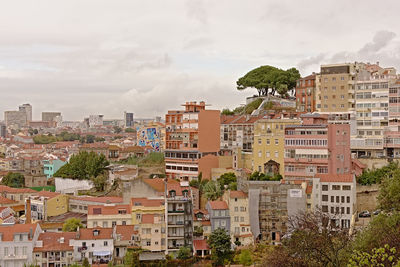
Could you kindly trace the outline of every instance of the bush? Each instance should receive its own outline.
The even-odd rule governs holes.
[[[2,180],[2,184],[7,185],[5,186],[20,188],[25,186],[25,180],[24,175],[23,175],[19,173],[14,173],[10,172],[5,176],[4,176]]]

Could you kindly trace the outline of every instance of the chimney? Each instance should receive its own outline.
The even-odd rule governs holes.
[[[26,220],[25,222],[26,224],[30,224],[31,222],[31,199],[28,197],[26,201]]]

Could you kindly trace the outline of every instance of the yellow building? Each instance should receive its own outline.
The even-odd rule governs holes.
[[[68,212],[68,196],[63,194],[47,191],[41,191],[34,195],[29,197],[30,201],[29,205],[25,205],[26,210],[25,214],[27,214],[27,209],[31,208],[31,220],[45,220],[49,217],[60,215]]]
[[[300,119],[292,116],[292,119],[289,115],[287,118],[283,114],[279,114],[272,119],[265,119],[259,120],[255,123],[254,132],[254,136],[253,151],[252,158],[253,166],[252,170],[261,172],[266,173],[268,171],[265,165],[268,161],[273,160],[279,164],[279,173],[282,175],[284,172],[284,147],[285,125],[295,125],[300,124]]]
[[[149,250],[153,252],[166,250],[166,233],[165,212],[165,208],[164,199],[136,198],[131,198],[132,216],[132,224],[136,226],[139,233],[140,238],[141,242],[141,247]]]

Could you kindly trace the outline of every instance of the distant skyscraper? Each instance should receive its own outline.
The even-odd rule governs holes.
[[[13,126],[14,127],[20,128],[26,126],[27,124],[27,116],[25,111],[5,111],[4,114],[5,123],[7,127]]]
[[[132,127],[134,123],[133,117],[133,113],[125,112],[124,113],[125,127]]]
[[[19,106],[19,111],[25,112],[26,114],[27,121],[32,121],[32,106],[29,104],[24,104]]]
[[[5,124],[0,123],[0,137],[5,138],[7,133],[7,129]]]
[[[61,112],[42,112],[42,121],[56,121],[56,117],[59,116],[61,116]]]

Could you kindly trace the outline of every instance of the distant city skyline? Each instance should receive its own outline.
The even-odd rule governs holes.
[[[166,111],[188,101],[205,101],[217,109],[236,107],[245,102],[245,97],[255,94],[255,90],[236,91],[236,80],[250,70],[261,65],[271,65],[282,68],[297,67],[303,76],[319,71],[320,64],[360,61],[373,63],[379,61],[382,66],[400,68],[399,32],[397,20],[398,1],[387,1],[384,6],[392,8],[376,8],[376,1],[364,1],[356,7],[356,12],[347,2],[329,1],[310,1],[306,3],[291,1],[254,1],[250,2],[189,0],[185,1],[119,1],[117,6],[115,2],[99,0],[56,2],[45,0],[37,2],[25,2],[23,10],[18,2],[4,2],[0,11],[0,21],[3,27],[0,44],[0,120],[4,119],[4,111],[14,109],[25,102],[33,105],[33,118],[38,121],[42,111],[61,111],[65,120],[79,120],[91,114],[102,114],[107,118],[122,118],[124,110],[134,112],[136,117],[164,116]]]

